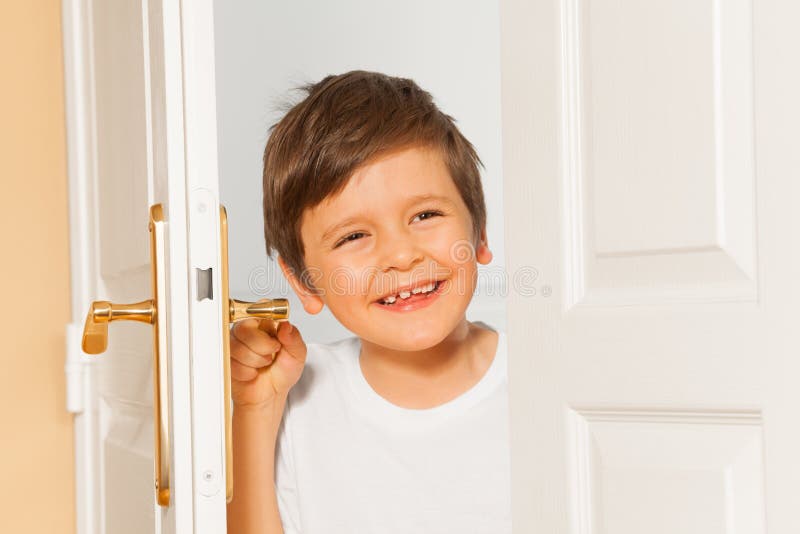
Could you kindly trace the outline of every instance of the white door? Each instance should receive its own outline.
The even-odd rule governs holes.
[[[542,0],[501,2],[503,131],[508,266],[511,273],[532,271],[536,290],[517,285],[509,294],[509,325],[513,519],[515,532],[602,534],[799,533],[800,452],[800,369],[797,303],[800,299],[800,221],[796,204],[800,195],[799,98],[800,4],[792,0]]]
[[[177,0],[147,0],[124,2],[73,0],[63,2],[70,162],[74,316],[70,331],[70,407],[76,414],[78,529],[80,533],[141,534],[150,532],[196,534],[224,532],[227,494],[223,346],[223,319],[214,88],[212,10],[211,0],[184,6]],[[156,299],[155,309],[145,301],[138,311],[156,325],[116,321],[108,327],[108,349],[94,357],[77,352],[84,316],[92,300],[124,304]],[[95,349],[99,350],[108,304],[97,305]],[[151,282],[151,263],[158,264],[156,291]],[[154,345],[160,356],[154,364]]]

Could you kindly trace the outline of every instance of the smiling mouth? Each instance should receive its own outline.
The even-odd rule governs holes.
[[[427,299],[436,294],[443,284],[443,279],[435,282],[433,288],[426,292],[412,293],[408,298],[403,298],[397,294],[376,301],[377,304],[388,307],[401,306],[421,301]]]

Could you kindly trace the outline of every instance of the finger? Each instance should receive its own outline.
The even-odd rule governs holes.
[[[254,352],[248,347],[233,336],[230,339],[231,358],[246,366],[253,368],[259,368],[267,366],[272,361],[273,357],[272,353],[264,355],[258,354]]]
[[[233,326],[233,331],[241,337],[251,335],[252,332],[264,332],[271,336],[274,334],[268,329],[262,328],[264,324],[273,322],[266,319],[261,319],[252,317],[238,321]]]
[[[279,341],[266,332],[263,331],[258,328],[259,322],[254,320],[252,323],[248,320],[236,324],[232,331],[232,336],[245,345],[254,353],[266,356],[278,351],[281,346]]]
[[[278,325],[277,338],[283,349],[296,359],[304,363],[306,359],[307,351],[307,347],[298,329],[288,321],[283,321]]]
[[[239,381],[246,382],[252,380],[258,376],[258,370],[244,365],[235,360],[231,360],[231,376],[234,380]]]

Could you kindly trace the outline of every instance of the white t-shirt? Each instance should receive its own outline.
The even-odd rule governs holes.
[[[309,343],[306,364],[299,381],[290,391],[279,433],[276,452],[275,483],[279,509],[286,534],[511,534],[506,336],[500,330],[496,356],[480,381],[459,397],[430,409],[409,409],[394,405],[374,391],[362,374],[359,361],[361,339],[352,336],[329,344]]]

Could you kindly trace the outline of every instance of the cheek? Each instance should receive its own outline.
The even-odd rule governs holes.
[[[361,290],[359,271],[348,266],[341,266],[341,265],[327,272],[326,277],[326,284],[329,295],[333,298],[340,299],[351,298],[358,295]]]
[[[448,231],[437,234],[430,243],[432,252],[435,256],[438,262],[451,266],[458,266],[463,264],[468,261],[474,261],[475,256],[473,243],[469,235],[460,228],[449,228]]]

